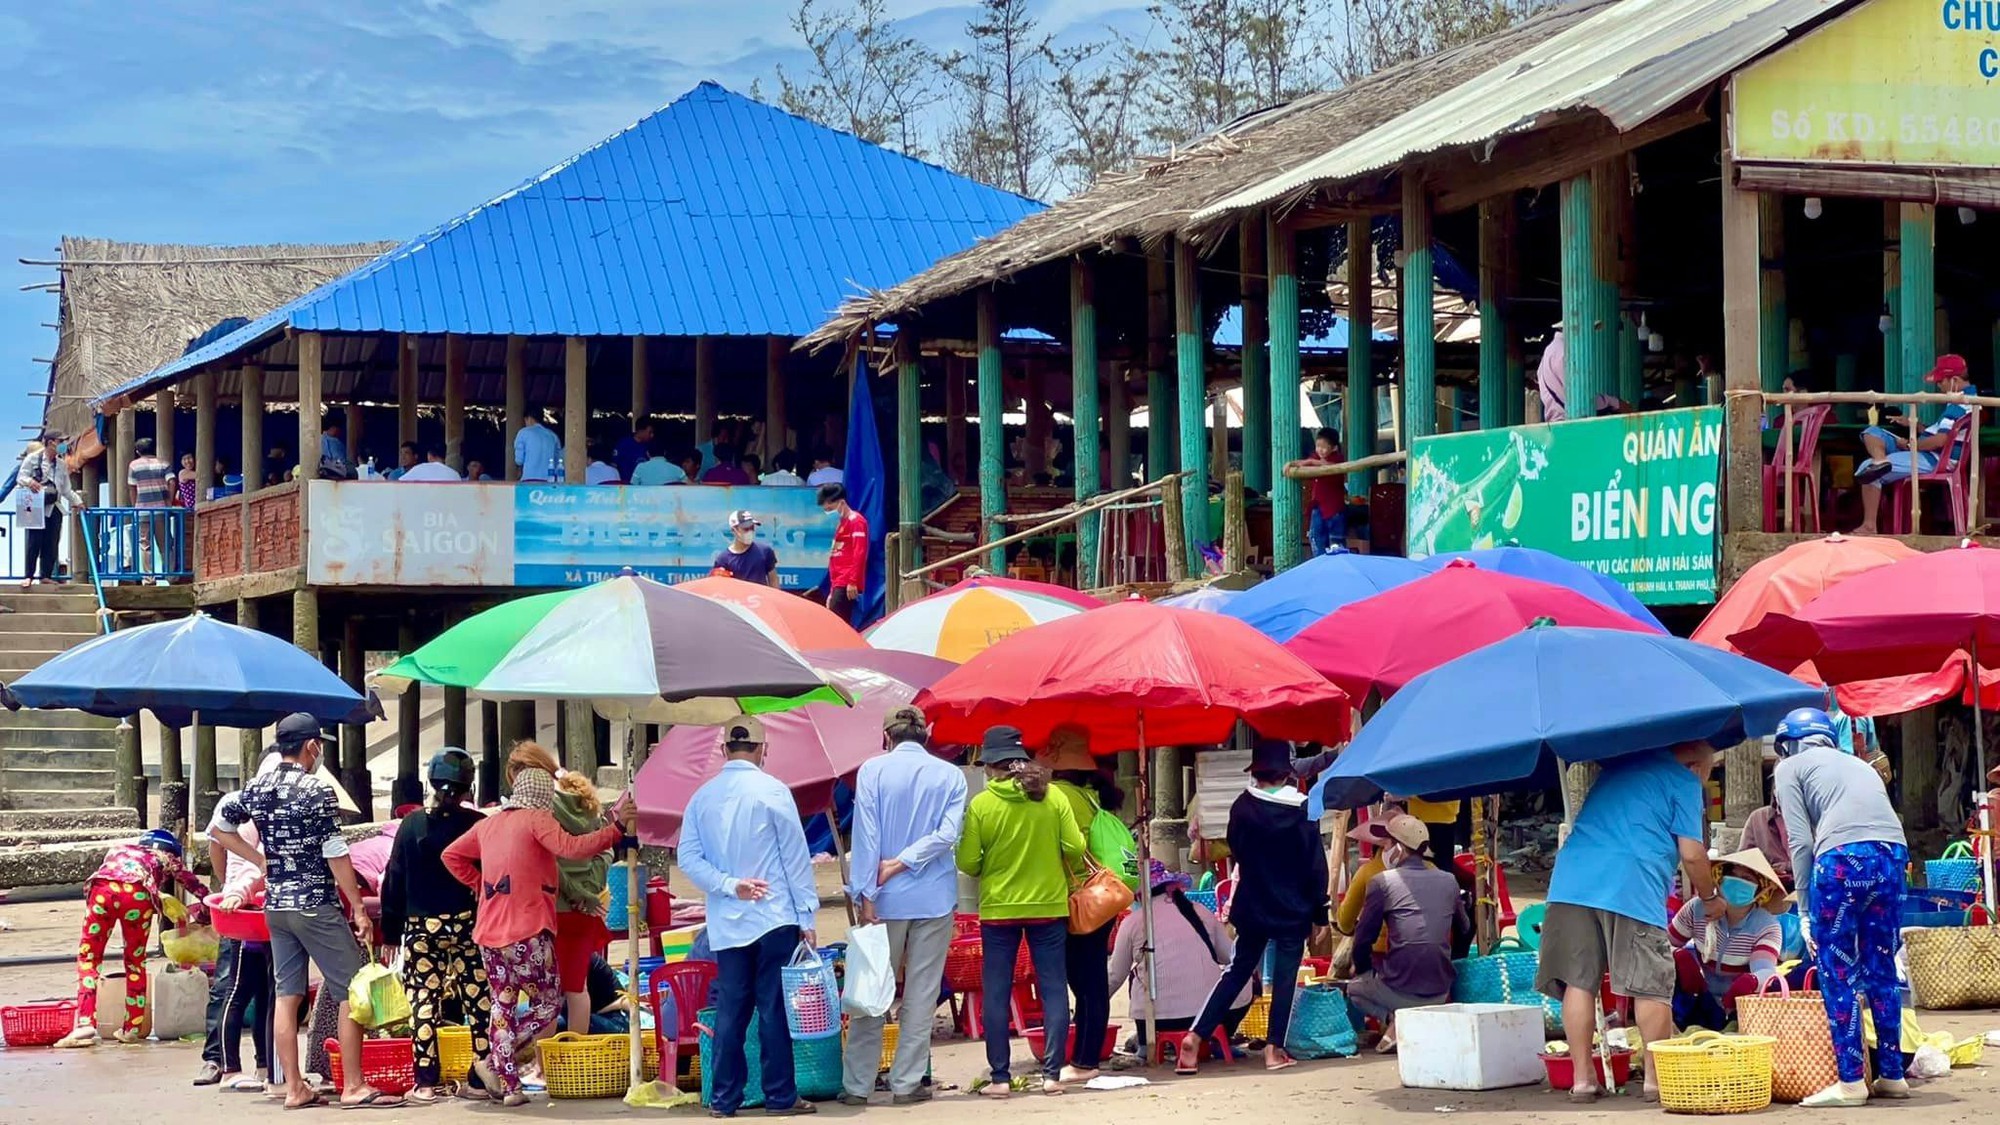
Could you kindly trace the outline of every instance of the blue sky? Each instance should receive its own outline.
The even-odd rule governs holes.
[[[55,5],[0,4],[0,203],[0,444],[11,444],[39,414],[48,371],[35,359],[54,355],[56,297],[19,287],[54,279],[54,270],[20,266],[17,258],[50,258],[62,234],[184,243],[328,242],[406,238],[477,204],[653,111],[704,78],[747,92],[753,80],[804,59],[786,20],[796,0],[347,0],[343,4],[233,0],[68,0]],[[1039,6],[1043,29],[1067,36],[1099,35],[1106,24],[1144,34],[1144,0],[1048,0]],[[890,10],[923,42],[940,48],[959,40],[971,6],[890,0]]]

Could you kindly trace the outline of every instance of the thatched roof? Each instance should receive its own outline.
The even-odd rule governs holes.
[[[393,248],[394,243],[231,246],[192,246],[119,242],[102,239],[66,237],[61,241],[59,339],[44,425],[73,435],[93,427],[89,400],[180,355],[193,340],[228,318],[259,316]]]
[[[1579,0],[1477,41],[1381,71],[1335,91],[1311,95],[1247,117],[1172,153],[1149,159],[1047,209],[889,289],[847,301],[830,321],[800,343],[800,347],[818,347],[844,340],[874,323],[893,321],[932,302],[1005,279],[1031,267],[1133,239],[1149,247],[1186,232],[1196,212],[1240,190],[1316,158],[1331,147],[1376,128],[1602,11],[1619,0]]]

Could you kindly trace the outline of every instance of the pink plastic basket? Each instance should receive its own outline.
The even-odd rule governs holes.
[[[68,1034],[74,1026],[78,1006],[73,999],[43,1001],[0,1007],[0,1031],[9,1047],[51,1046]]]

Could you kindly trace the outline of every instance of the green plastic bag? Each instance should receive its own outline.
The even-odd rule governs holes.
[[[372,962],[357,971],[350,984],[348,997],[351,1017],[364,1028],[374,1029],[409,1020],[411,1016],[411,1008],[405,991],[396,973],[386,966]]]
[[[1117,875],[1136,894],[1139,889],[1139,877],[1137,869],[1137,844],[1131,831],[1115,814],[1098,807],[1085,830],[1088,852],[1103,866]]]

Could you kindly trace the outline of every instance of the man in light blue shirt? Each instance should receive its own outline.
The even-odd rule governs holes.
[[[968,789],[964,771],[929,753],[927,724],[920,710],[906,706],[890,712],[883,727],[890,752],[863,763],[858,773],[854,803],[850,893],[863,923],[886,923],[891,964],[902,968],[904,1001],[890,1083],[893,1103],[908,1104],[929,1099],[931,1089],[920,1084],[929,1067],[932,1026],[946,958],[954,934],[957,882],[954,852],[961,833]],[[844,1059],[842,1103],[865,1106],[876,1081],[886,1017],[851,1013]]]
[[[733,1117],[742,1105],[747,1078],[744,1046],[753,1010],[758,1018],[766,1117],[811,1114],[817,1108],[797,1095],[781,973],[801,943],[813,944],[818,898],[799,811],[787,787],[762,770],[767,740],[760,721],[741,715],[723,725],[724,767],[691,796],[683,820],[677,856],[685,875],[706,897],[708,939],[719,969],[710,997],[716,1010],[711,1116]]]
[[[564,457],[562,445],[552,430],[543,424],[538,411],[530,410],[523,416],[521,428],[517,431],[513,445],[514,460],[521,470],[520,480],[524,482],[548,482],[556,479]]]

